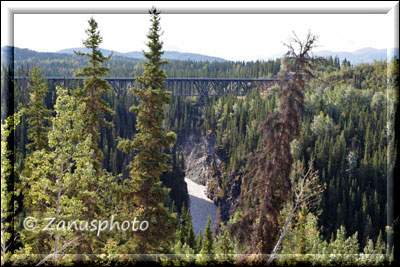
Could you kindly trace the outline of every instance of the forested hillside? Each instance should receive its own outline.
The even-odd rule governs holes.
[[[190,61],[172,60],[164,68],[168,77],[187,77],[234,78],[245,78],[270,77],[277,74],[280,69],[280,59],[274,60],[250,62],[233,62],[229,61],[225,62]],[[29,71],[29,67],[36,63],[41,66],[41,69],[44,75],[49,77],[54,76],[60,76],[67,77],[74,76],[76,70],[82,68],[87,62],[84,58],[80,58],[73,54],[53,53],[36,52],[28,49],[14,48],[14,60],[16,74],[21,75],[26,75]],[[113,55],[109,61],[104,64],[110,69],[109,74],[114,77],[134,77],[142,75],[143,71],[143,60],[117,55]],[[3,51],[5,55],[9,51],[11,51],[11,47],[5,47]],[[8,58],[4,56],[4,62]]]
[[[2,65],[2,88],[13,88],[13,103],[17,117],[5,120],[8,92],[2,89],[2,215],[7,216],[7,223],[16,225],[18,230],[6,238],[11,245],[1,256],[14,263],[40,262],[39,254],[49,254],[72,242],[65,255],[51,258],[53,264],[72,263],[76,260],[90,261],[89,257],[75,255],[98,254],[96,260],[108,263],[120,260],[116,254],[185,254],[185,259],[163,258],[157,259],[175,264],[194,262],[204,265],[211,261],[235,263],[244,259],[232,257],[250,251],[240,236],[250,234],[233,226],[247,221],[246,213],[262,204],[261,193],[246,197],[252,187],[254,156],[277,139],[266,140],[266,133],[279,124],[273,119],[287,112],[284,106],[291,108],[289,98],[298,84],[276,85],[261,93],[254,91],[244,96],[171,97],[162,86],[165,77],[242,78],[286,77],[284,73],[294,73],[293,61],[281,59],[251,62],[225,62],[161,61],[161,46],[158,42],[159,20],[157,11],[152,10],[153,29],[149,34],[149,52],[144,55],[145,60],[137,60],[120,56],[104,57],[98,48],[102,38],[96,35],[96,21],[89,22],[92,32],[87,41],[94,47],[79,56],[15,49],[15,76],[31,76],[31,81],[27,86],[13,81],[12,72],[7,65]],[[283,264],[305,261],[323,264],[380,264],[393,258],[392,230],[388,225],[387,181],[394,148],[393,129],[394,105],[397,98],[399,62],[395,59],[354,66],[347,60],[340,62],[338,58],[311,58],[304,56],[310,61],[313,77],[304,78],[301,112],[296,110],[298,121],[290,140],[290,163],[286,178],[290,186],[277,211],[274,228],[269,224],[274,240],[278,240],[287,220],[292,219],[280,246],[274,253],[284,255],[276,258],[276,263]],[[190,135],[215,138],[215,160],[209,163],[210,171],[206,179],[207,194],[219,208],[218,221],[215,230],[208,225],[198,236],[193,232],[185,177],[185,156],[181,148]],[[102,214],[113,215],[126,218],[133,214],[141,220],[157,215],[147,231],[132,234],[103,232],[99,240],[94,232],[85,238],[73,230],[52,235],[38,231],[27,231],[20,228],[26,216],[44,216],[55,212],[61,218],[100,219]],[[117,77],[137,77],[148,91],[138,89],[115,91],[102,77],[107,75]],[[63,89],[46,82],[46,76],[90,76],[81,89],[73,85]],[[305,201],[293,208],[293,200],[302,180],[312,201]],[[13,191],[6,197],[16,212],[3,206],[3,187]],[[315,256],[284,258],[286,254],[311,254]],[[12,157],[14,164],[6,161],[12,143],[14,147]],[[27,256],[22,259],[13,258],[17,253]],[[275,190],[285,192],[283,184]],[[274,248],[275,243],[261,246]],[[10,251],[18,252],[11,257]]]

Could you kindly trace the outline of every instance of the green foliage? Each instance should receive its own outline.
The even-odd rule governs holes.
[[[147,36],[149,40],[147,44],[150,51],[143,53],[147,60],[144,64],[144,74],[136,80],[143,86],[133,90],[139,101],[139,105],[130,107],[130,111],[138,111],[136,128],[137,132],[133,140],[121,140],[117,147],[127,153],[134,151],[138,152],[129,166],[131,170],[130,177],[126,182],[127,187],[125,204],[134,209],[138,212],[138,220],[149,220],[149,229],[139,235],[131,238],[141,246],[128,249],[140,253],[147,253],[163,251],[168,247],[174,232],[176,214],[171,213],[163,204],[168,198],[168,191],[161,186],[160,178],[163,173],[171,170],[171,166],[166,163],[170,156],[162,151],[171,147],[176,142],[176,134],[172,132],[165,133],[163,126],[165,117],[163,106],[169,103],[171,97],[164,87],[165,72],[160,68],[168,62],[161,59],[162,51],[162,44],[159,40],[160,36],[160,23],[159,12],[155,9],[150,10],[152,26]]]
[[[179,221],[179,225],[178,229],[177,234],[179,240],[178,241],[183,245],[187,245],[196,252],[198,248],[196,241],[196,236],[193,229],[192,221],[189,208],[186,209],[185,203],[182,208],[181,215]]]
[[[198,254],[202,248],[203,244],[203,235],[201,230],[200,230],[198,235],[197,238],[196,245],[197,251],[196,249],[196,254]]]
[[[184,167],[184,159],[182,153],[176,151],[176,147],[175,145],[171,152],[171,160],[168,161],[172,166],[172,170],[167,172],[163,173],[161,177],[162,184],[166,187],[170,189],[169,194],[170,199],[167,204],[169,206],[174,205],[177,209],[177,211],[181,211],[181,209],[185,204],[189,203],[188,193],[187,188],[186,182],[184,180],[185,176]],[[169,153],[168,149],[165,153]],[[172,199],[173,203],[170,201]]]
[[[215,258],[216,262],[221,263],[230,263],[230,264],[234,263],[235,258],[234,255],[235,254],[234,247],[228,232],[225,227],[222,223],[220,231],[222,233],[218,235],[215,239]]]
[[[202,243],[202,249],[200,252],[200,254],[213,254],[214,252],[214,243],[211,227],[211,219],[209,216],[208,218],[205,230],[204,231],[204,239]]]
[[[36,150],[47,149],[47,134],[49,127],[47,126],[50,120],[51,111],[46,108],[45,103],[45,99],[47,92],[47,86],[44,80],[44,77],[41,73],[36,64],[29,74],[31,83],[30,88],[31,92],[27,110],[26,113],[28,117],[27,121],[29,126],[28,131],[28,138],[33,142],[27,145],[27,149],[32,150]]]
[[[332,235],[329,242],[325,240],[321,232],[321,228],[318,224],[318,218],[310,211],[315,209],[314,205],[309,205],[308,200],[304,203],[303,203],[291,222],[282,243],[282,249],[277,259],[277,264],[287,264],[292,265],[300,262],[321,265],[382,265],[387,261],[387,257],[384,253],[385,245],[382,239],[381,231],[375,249],[373,241],[369,239],[361,254],[357,231],[352,236],[347,236],[346,228],[342,225],[337,229],[335,237]],[[282,228],[285,221],[288,216],[290,205],[287,205],[281,212],[281,222]],[[313,195],[313,190],[304,195],[308,199]],[[297,169],[295,165],[294,172]]]
[[[311,128],[312,132],[318,136],[324,135],[325,133],[330,134],[332,130],[333,126],[333,122],[331,118],[327,115],[325,116],[322,110],[318,116],[314,116],[313,123],[312,121]]]
[[[113,112],[109,105],[102,97],[102,95],[112,90],[111,86],[101,77],[108,76],[109,68],[103,65],[112,55],[105,57],[102,54],[99,47],[103,40],[98,29],[98,24],[92,17],[89,21],[89,27],[86,31],[88,38],[83,42],[84,46],[90,50],[90,53],[74,52],[79,56],[89,58],[89,65],[82,68],[82,71],[76,73],[76,77],[88,77],[84,82],[84,88],[76,90],[76,95],[79,96],[79,103],[85,103],[85,109],[84,113],[85,123],[85,134],[90,134],[92,137],[92,148],[95,152],[97,159],[101,159],[103,156],[98,146],[99,138],[100,138],[99,129],[100,125],[111,127],[113,124],[107,121],[103,116],[106,114],[112,114]],[[96,169],[100,169],[100,162],[94,162]]]
[[[11,133],[20,122],[20,118],[23,114],[24,110],[23,110],[7,118],[1,122],[1,245],[1,263],[2,267],[7,261],[8,264],[11,254],[9,250],[11,239],[11,233],[10,229],[11,225],[9,219],[10,215],[12,216],[14,211],[11,210],[10,206],[13,192],[10,192],[9,188],[7,184],[11,174],[13,165],[10,159],[11,154],[8,145],[8,139]],[[12,218],[13,221],[16,218]]]
[[[187,244],[186,243],[182,245],[183,244],[179,241],[173,246],[172,250],[174,253],[173,257],[172,262],[175,266],[184,266],[189,265],[194,263],[195,259],[195,251]],[[164,262],[168,263],[170,259],[168,257]]]
[[[97,191],[89,186],[101,182],[96,175],[93,165],[94,152],[91,148],[91,135],[84,136],[84,128],[83,115],[84,105],[78,106],[74,97],[67,95],[67,91],[59,88],[57,101],[55,107],[56,116],[52,119],[52,128],[48,136],[48,152],[44,149],[36,150],[27,157],[26,167],[29,171],[25,172],[21,179],[24,186],[23,192],[27,216],[32,216],[38,221],[38,227],[32,231],[22,229],[21,236],[24,246],[22,253],[33,253],[37,254],[50,253],[56,251],[66,243],[80,235],[72,229],[67,230],[63,229],[51,231],[40,231],[49,223],[43,218],[55,218],[55,222],[80,220],[84,219],[84,214],[88,209],[85,204],[88,198],[96,198]],[[52,258],[55,264],[59,261],[61,256]],[[73,252],[73,246],[67,250]]]
[[[230,61],[222,62],[213,62],[203,61],[199,62],[191,61],[173,60],[167,65],[163,67],[168,77],[199,77],[222,78],[255,78],[260,77],[267,78],[276,75],[280,70],[280,58],[273,60],[259,60],[252,62],[244,62],[240,61],[234,62]],[[81,69],[88,63],[84,58],[70,54],[36,52],[26,49],[15,48],[15,58],[14,62],[16,69],[28,65],[33,66],[34,62],[38,64],[46,76],[56,76],[69,77],[73,76],[77,68]],[[113,55],[106,64],[110,71],[111,76],[116,77],[130,77],[141,76],[144,70],[143,65],[143,60],[123,56]]]
[[[300,252],[307,256],[296,259],[327,265],[339,262],[343,264],[381,264],[385,259],[385,252],[394,254],[390,244],[385,244],[385,230],[387,216],[386,195],[386,180],[391,152],[394,146],[392,127],[393,109],[398,83],[398,60],[390,63],[378,62],[353,66],[346,60],[341,67],[338,59],[327,59],[316,67],[319,79],[310,82],[310,89],[305,92],[305,111],[300,122],[300,135],[290,144],[293,158],[304,163],[314,158],[320,181],[329,185],[323,194],[320,210],[301,211],[296,216],[302,216],[286,238],[282,250],[289,253]],[[248,159],[248,154],[262,147],[260,124],[266,117],[277,112],[279,86],[267,92],[252,93],[244,97],[226,96],[204,99],[200,103],[197,97],[174,98],[161,108],[166,117],[159,117],[160,113],[148,111],[146,115],[156,114],[157,122],[163,121],[163,136],[168,129],[183,135],[194,132],[214,135],[217,141],[216,152],[222,160],[221,175],[218,186],[222,188],[218,195],[222,200],[227,199],[233,176],[239,183]],[[141,186],[146,184],[147,172],[138,172],[130,177],[127,172],[129,161],[134,168],[132,160],[142,149],[134,148],[130,140],[120,142],[120,147],[127,146],[128,156],[117,149],[118,137],[131,139],[139,132],[138,125],[151,125],[145,116],[139,122],[136,115],[128,112],[131,106],[143,107],[143,101],[161,106],[162,99],[156,97],[162,79],[154,79],[156,85],[147,83],[135,96],[124,90],[117,91],[104,90],[99,99],[104,100],[116,113],[112,118],[107,111],[100,117],[106,121],[112,120],[115,125],[112,129],[99,125],[97,133],[101,136],[96,144],[92,142],[92,149],[98,147],[104,156],[101,167],[113,172],[114,178],[102,172],[102,180],[85,179],[89,182],[72,186],[65,203],[75,203],[69,199],[74,197],[76,203],[90,197],[96,189],[100,198],[84,209],[101,214],[107,213],[129,217],[144,214],[137,204]],[[157,65],[170,77],[272,77],[280,71],[280,60],[264,62],[226,62],[218,63],[173,61],[165,65]],[[35,53],[26,52],[28,57],[16,57],[16,75],[28,76],[35,61],[46,76],[71,76],[77,68],[90,67],[94,65],[86,66],[89,53],[82,57],[75,56]],[[94,252],[103,251],[107,260],[118,259],[117,253],[132,253],[138,250],[136,237],[117,235],[103,235],[101,241],[87,237],[87,242],[82,242],[68,252],[89,251],[88,243]],[[30,123],[24,115],[15,130],[15,161],[17,184],[22,169],[31,168],[33,163],[42,166],[56,166],[49,159],[34,151],[30,157],[25,148],[29,141]],[[174,147],[170,152],[175,158],[165,162],[173,167],[171,172],[164,171],[162,178],[163,184],[173,188],[170,195],[178,206],[186,202],[184,198],[177,200],[185,195],[183,179],[183,162],[179,152],[175,153]],[[144,74],[146,68],[158,68],[136,60],[116,56],[97,65],[108,68],[112,76],[133,77]],[[184,243],[160,242],[165,249],[157,251],[175,251],[188,255],[200,252],[205,243],[200,233],[193,247]],[[55,86],[47,82],[48,92],[42,94],[43,83],[38,82],[41,96],[32,98],[44,109],[53,109],[57,95]],[[4,191],[11,166],[3,155],[3,132],[2,128],[2,216],[10,196],[17,193]],[[28,107],[31,100],[29,87],[17,82],[15,86],[15,105],[18,111],[22,107]],[[28,244],[44,244],[48,237],[32,234],[23,236],[21,240],[27,245],[22,252],[32,258],[36,248]],[[213,239],[215,259],[228,242],[223,233]],[[172,206],[162,185],[158,183],[154,201]],[[359,257],[342,255],[331,256],[331,250],[342,252],[346,251],[343,246],[350,247]],[[28,193],[25,201],[28,213],[38,205]],[[178,228],[183,240],[193,236],[190,229]],[[141,140],[141,148],[151,139],[149,133],[136,136]],[[229,220],[236,222],[243,217],[243,211],[238,209]],[[41,172],[47,180],[56,170],[36,170],[36,175]],[[83,134],[83,139],[67,140],[78,149],[77,144],[84,142],[89,135]],[[93,36],[99,46],[101,38],[97,31],[91,31]],[[54,244],[49,241],[41,247],[48,252]],[[150,169],[154,162],[142,161],[141,165]],[[44,187],[30,194],[44,195]],[[72,165],[85,164],[76,157]],[[109,186],[111,179],[118,181],[119,185]],[[76,179],[74,166],[69,176]],[[107,59],[96,52],[96,59]],[[164,146],[158,151],[170,153]],[[87,153],[82,152],[88,161],[92,160]],[[66,240],[66,235],[60,234],[60,241]],[[50,125],[43,119],[40,126]],[[10,236],[5,233],[2,243]],[[194,258],[188,257],[187,262],[191,262]],[[157,50],[155,45],[149,53]],[[66,263],[73,261],[64,257]],[[146,77],[153,72],[147,70]],[[52,159],[56,159],[52,148]],[[236,253],[243,251],[233,248]],[[152,57],[156,62],[159,56]],[[77,92],[83,92],[87,86]]]
[[[317,217],[311,213],[306,212],[306,220],[300,220],[296,223],[295,228],[291,228],[288,234],[285,238],[282,251],[278,258],[277,263],[286,265],[287,264],[291,265],[300,262],[304,263],[308,262],[314,265],[361,265],[359,266],[382,265],[387,261],[387,256],[377,251],[374,247],[373,241],[369,240],[362,253],[359,252],[358,233],[348,237],[343,225],[337,231],[336,238],[332,238],[329,242],[323,240],[317,220]],[[380,242],[380,248],[383,245]]]

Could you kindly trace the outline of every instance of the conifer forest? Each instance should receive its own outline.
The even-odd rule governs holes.
[[[142,60],[102,52],[103,37],[101,25],[91,16],[81,30],[86,36],[82,43],[84,49],[71,54],[39,53],[26,49],[6,47],[12,55],[12,61],[4,62],[2,47],[1,89],[1,266],[41,265],[70,266],[82,263],[93,266],[140,264],[151,262],[163,265],[295,265],[300,263],[314,265],[378,265],[393,264],[396,248],[394,242],[396,218],[393,214],[393,172],[396,148],[394,127],[398,96],[399,59],[395,57],[369,63],[354,64],[345,58],[316,56],[312,53],[322,40],[310,30],[305,37],[292,32],[288,40],[281,40],[286,53],[277,59],[250,61],[214,61],[170,60],[164,59],[163,16],[155,7],[147,14],[150,21]],[[170,78],[210,79],[208,94],[175,95],[189,83],[167,83]],[[218,93],[217,81],[244,79],[245,93]],[[109,77],[134,78],[136,82],[119,88]],[[50,77],[75,77],[67,83],[54,81]],[[257,84],[250,79],[274,82]]]

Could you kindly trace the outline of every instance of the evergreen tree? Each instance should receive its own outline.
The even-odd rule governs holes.
[[[213,238],[211,227],[211,219],[209,216],[208,218],[206,227],[204,231],[204,239],[202,239],[202,247],[196,259],[196,263],[202,265],[207,265],[214,260],[214,258],[212,254],[214,253],[214,249]]]
[[[118,145],[120,149],[129,154],[134,149],[138,151],[130,165],[130,178],[127,182],[128,194],[126,198],[130,200],[126,204],[137,209],[140,213],[137,219],[149,221],[149,228],[144,232],[132,237],[139,245],[136,251],[141,254],[159,251],[168,247],[174,234],[175,214],[171,214],[164,204],[168,197],[168,191],[161,186],[160,176],[163,172],[172,170],[167,161],[170,157],[163,150],[168,148],[175,143],[176,134],[172,132],[165,133],[163,126],[165,117],[163,106],[170,102],[170,93],[163,87],[166,76],[161,67],[168,62],[160,59],[163,53],[160,38],[160,22],[159,13],[154,7],[150,12],[152,25],[147,36],[149,40],[147,44],[150,51],[143,54],[147,60],[144,64],[144,74],[136,80],[143,86],[139,88],[135,88],[134,92],[139,100],[139,105],[132,106],[130,110],[138,112],[136,129],[138,131],[133,140],[121,140]]]
[[[234,248],[231,241],[229,237],[228,231],[226,230],[224,225],[223,224],[220,230],[222,232],[217,237],[215,247],[216,259],[218,262],[233,263],[233,258],[231,254],[234,254]]]
[[[174,260],[172,261],[175,266],[184,266],[189,264],[193,262],[194,258],[194,255],[195,251],[191,248],[186,243],[182,245],[182,244],[179,240],[174,246],[172,250],[173,250],[174,254]],[[168,260],[164,262],[168,263]]]
[[[83,88],[77,90],[77,96],[79,96],[80,103],[85,103],[85,110],[84,114],[85,122],[85,135],[92,135],[92,148],[94,151],[97,159],[94,163],[96,170],[100,170],[101,166],[100,161],[103,157],[103,155],[98,144],[100,137],[100,125],[111,127],[112,123],[107,121],[104,117],[104,115],[113,113],[113,112],[108,103],[102,99],[102,94],[112,90],[112,87],[101,77],[108,76],[109,68],[101,65],[109,60],[112,54],[107,57],[104,57],[99,47],[103,40],[98,29],[98,23],[92,18],[89,19],[89,27],[86,31],[88,38],[83,43],[86,48],[89,49],[90,53],[74,52],[79,56],[89,58],[89,65],[82,68],[82,71],[76,73],[76,77],[90,77],[85,79]]]
[[[189,208],[188,211],[188,217],[187,232],[187,239],[186,243],[193,249],[196,250],[196,236],[194,232],[191,218]]]
[[[299,226],[292,225],[292,238],[283,246],[289,254],[300,252],[317,254],[316,260],[326,264],[333,264],[333,260],[329,260],[329,244],[334,244],[336,231],[342,225],[351,233],[359,232],[360,252],[372,241],[375,245],[374,249],[378,254],[386,244],[378,234],[385,229],[387,216],[392,209],[386,197],[392,195],[386,189],[386,179],[391,170],[386,166],[392,159],[394,143],[392,125],[394,91],[398,75],[398,60],[388,65],[386,61],[355,66],[348,65],[340,67],[339,59],[329,59],[317,66],[319,72],[318,79],[309,82],[311,89],[305,92],[305,111],[299,121],[300,134],[291,145],[293,158],[307,163],[311,157],[315,157],[321,180],[330,186],[323,194],[321,215],[316,214],[321,231],[317,234],[318,227],[313,225],[311,215],[304,214]],[[214,134],[217,140],[216,151],[219,155],[224,155],[222,165],[219,169],[222,179],[218,181],[222,189],[215,194],[227,199],[225,194],[235,187],[232,182],[242,185],[247,172],[241,173],[247,163],[253,160],[247,158],[247,154],[263,148],[266,144],[261,142],[266,128],[259,132],[260,122],[279,111],[278,105],[284,101],[276,95],[283,88],[274,86],[268,95],[251,93],[241,98],[226,96],[208,99],[199,110],[194,98],[173,98],[170,106],[166,108],[165,128],[182,132],[192,129],[196,131]],[[129,176],[124,168],[131,158],[116,149],[115,139],[119,136],[126,138],[135,135],[135,115],[126,112],[137,99],[121,89],[118,94],[105,94],[103,99],[117,111],[113,121],[115,125],[111,135],[107,128],[99,127],[102,148],[104,152],[104,166],[116,174],[123,172],[123,180]],[[163,67],[169,77],[254,77],[275,77],[281,68],[279,59],[272,62],[259,62],[215,63],[173,61]],[[32,67],[25,62],[37,62],[46,76],[70,76],[78,65],[79,70],[87,63],[82,59],[49,56],[38,53],[34,56],[22,57],[25,61],[18,59],[18,76],[27,76]],[[31,153],[26,153],[29,129],[24,115],[15,132],[15,148],[16,184],[21,169],[27,165],[25,159]],[[115,57],[108,61],[112,75],[130,77],[143,74],[142,62]],[[15,101],[17,109],[21,106],[29,106],[29,87],[18,80],[15,84]],[[122,253],[120,246],[128,242],[125,236],[110,236],[104,249],[105,253]],[[118,203],[133,203],[126,196],[131,192],[121,183],[122,194],[117,193],[112,197],[106,195],[104,190],[99,188],[97,195],[106,199],[118,199]],[[260,203],[263,190],[257,193],[251,192],[245,204],[250,208]],[[53,107],[56,94],[55,87],[49,82],[45,106]],[[172,171],[163,180],[163,184],[176,189],[176,172]],[[185,230],[181,231],[184,242],[180,246],[180,251],[192,249],[186,243],[189,229],[185,225]],[[103,212],[97,204],[88,209],[93,214],[116,214],[120,211],[116,209],[111,213]],[[93,244],[93,250],[106,240],[103,236],[87,242]],[[170,195],[185,195],[184,190],[171,190]],[[240,208],[235,214],[237,220],[247,211]],[[277,190],[270,189],[276,196],[285,190],[277,186]],[[239,226],[238,231],[250,237],[250,232]],[[253,175],[249,175],[255,186],[261,183]],[[46,238],[38,236],[37,241],[38,247],[46,248],[38,243]],[[388,247],[392,247],[390,241],[392,235],[388,231]],[[257,226],[258,219],[245,225]],[[88,248],[81,248],[82,254],[90,252]],[[18,192],[7,192],[18,199]],[[13,80],[11,75],[2,81],[2,89],[5,80]],[[242,250],[251,246],[244,241]],[[271,123],[268,130],[275,129],[276,124]],[[256,168],[267,162],[262,160],[260,164],[255,163]],[[280,138],[271,138],[270,142],[275,143]],[[283,168],[277,167],[271,170],[279,172]],[[11,199],[12,205],[22,207]],[[129,220],[136,215],[129,212]],[[131,150],[131,157],[138,151]],[[393,249],[386,252],[393,256]],[[98,188],[95,184],[89,192]],[[132,204],[131,210],[138,210]],[[272,179],[271,185],[278,184]],[[81,190],[77,185],[73,190]],[[90,195],[85,193],[80,199]],[[366,263],[369,258],[364,254]],[[229,200],[234,199],[235,192]],[[133,249],[124,252],[132,253]],[[332,241],[328,242],[332,233]],[[173,197],[176,204],[180,203]]]
[[[183,245],[186,241],[186,236],[187,230],[186,232],[187,226],[187,215],[188,213],[186,207],[185,203],[184,203],[181,210],[181,214],[179,219],[178,236],[179,240]]]
[[[44,77],[41,73],[36,64],[29,74],[31,83],[30,88],[31,89],[27,112],[25,113],[29,116],[27,120],[29,126],[28,131],[28,137],[32,142],[27,145],[27,149],[39,150],[47,148],[47,136],[48,128],[47,124],[49,123],[51,111],[46,108],[45,103],[45,99],[47,92],[47,87],[44,81]]]
[[[178,238],[182,245],[186,244],[191,248],[195,250],[197,249],[196,244],[196,236],[193,229],[192,221],[190,213],[190,209],[186,209],[186,207],[184,203],[183,205],[181,215],[179,221],[179,225],[177,233]]]
[[[87,193],[87,199],[82,200],[86,205],[85,219],[99,217],[113,209],[113,204],[109,195],[113,193],[118,194],[117,192],[112,192],[109,187],[113,186],[109,174],[102,170],[102,166],[101,161],[104,157],[100,143],[100,134],[104,132],[103,127],[109,127],[114,126],[112,122],[107,121],[105,117],[113,113],[109,103],[104,98],[106,93],[112,91],[112,87],[101,77],[108,76],[109,68],[103,65],[106,62],[111,58],[112,54],[106,57],[102,53],[99,47],[103,40],[99,30],[97,22],[91,17],[88,22],[90,27],[85,31],[89,38],[83,41],[83,45],[88,49],[88,53],[78,52],[74,52],[79,56],[88,58],[89,65],[83,67],[81,71],[76,73],[75,76],[80,77],[88,77],[84,82],[83,88],[79,88],[74,92],[79,104],[84,104],[83,118],[85,126],[84,129],[84,137],[91,136],[91,148],[94,152],[94,156],[91,160],[91,164],[93,164],[95,172],[97,176],[97,180],[89,180],[83,185],[87,187],[84,192],[80,194],[82,198]],[[81,240],[78,246],[78,254],[82,254],[85,251],[89,253],[95,253],[95,250],[103,246],[99,239],[89,238]],[[97,191],[97,199],[90,195]]]
[[[209,216],[208,218],[205,230],[204,231],[204,238],[202,246],[202,252],[200,253],[207,254],[212,254],[213,252],[213,237],[211,228],[210,223],[211,225],[211,219]]]
[[[382,231],[379,231],[379,235],[376,243],[376,250],[378,254],[385,254],[386,252],[385,243],[382,236]]]
[[[203,244],[203,235],[201,229],[197,237],[196,246],[197,250],[196,251],[195,250],[196,254],[200,252],[202,248]]]

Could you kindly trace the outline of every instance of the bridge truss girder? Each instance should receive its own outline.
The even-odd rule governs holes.
[[[232,94],[239,96],[245,95],[254,90],[260,91],[264,91],[268,88],[278,83],[280,79],[246,79],[240,78],[236,79],[232,78],[168,78],[165,83],[166,89],[171,92],[172,96],[218,96]],[[104,77],[117,93],[120,93],[128,91],[136,85],[134,78]],[[49,77],[46,78],[48,82],[54,85],[58,85],[64,88],[75,86],[83,87],[84,77]],[[15,77],[15,81],[23,86],[27,86],[30,77]],[[141,87],[139,83],[137,87]]]

